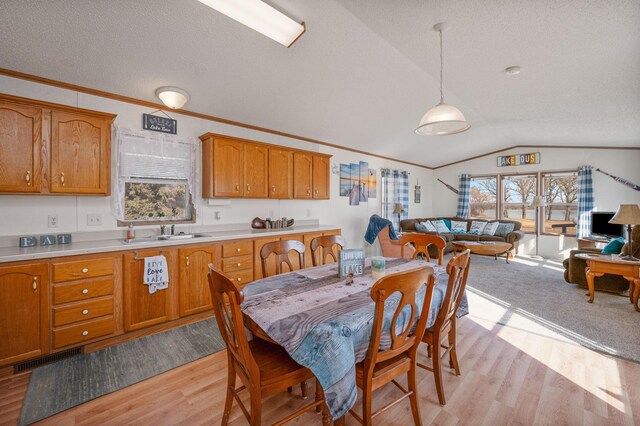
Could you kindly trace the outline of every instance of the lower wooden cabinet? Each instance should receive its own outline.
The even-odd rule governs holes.
[[[205,247],[185,248],[179,249],[178,253],[179,261],[179,314],[182,317],[213,309],[213,307],[208,280],[208,264],[216,264],[216,259],[219,258],[220,247],[217,245],[210,245]]]
[[[48,352],[48,335],[49,331],[48,308],[48,265],[37,263],[28,265],[0,267],[0,366],[14,363],[40,356]]]

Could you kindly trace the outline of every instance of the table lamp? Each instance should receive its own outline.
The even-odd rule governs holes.
[[[402,204],[398,203],[396,203],[394,209],[393,214],[397,214],[398,216],[398,229],[399,233],[401,231],[400,222],[401,218],[401,214],[405,212],[402,206]]]
[[[633,256],[633,252],[631,234],[631,229],[632,225],[640,225],[640,207],[636,204],[621,204],[614,216],[609,222],[613,224],[621,224],[627,226],[627,234],[628,254],[619,258],[623,260],[636,261],[640,260]]]

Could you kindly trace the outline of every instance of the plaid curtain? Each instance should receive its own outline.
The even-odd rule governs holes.
[[[382,206],[382,217],[390,220],[393,224],[394,228],[399,230],[399,224],[398,215],[393,213],[396,204],[398,203],[402,205],[404,212],[400,216],[400,220],[409,218],[409,194],[408,173],[396,170],[382,169],[381,172]]]
[[[591,212],[594,207],[594,199],[592,179],[592,166],[585,166],[578,169],[578,209],[577,214],[578,218],[577,229],[577,237],[580,238],[589,236],[591,227]]]
[[[468,218],[470,210],[470,174],[461,174],[459,180],[459,184],[458,203],[456,216],[462,218]]]

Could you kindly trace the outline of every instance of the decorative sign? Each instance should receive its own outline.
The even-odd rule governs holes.
[[[57,244],[69,244],[72,242],[72,238],[71,234],[58,234],[57,237]]]
[[[37,240],[35,236],[25,236],[19,238],[19,246],[22,247],[32,247],[36,246],[37,242]]]
[[[414,196],[414,203],[419,204],[421,201],[421,187],[420,185],[416,185],[415,187]]]
[[[365,249],[344,249],[339,251],[339,276],[344,277],[350,274],[357,275],[363,275],[364,271]]]
[[[504,156],[497,156],[497,163],[498,167],[510,166],[514,166],[536,164],[540,164],[540,153],[539,152],[535,153],[519,154],[514,155]]]
[[[143,128],[146,130],[150,130],[165,133],[176,135],[177,133],[177,120],[166,117],[157,116],[149,114],[143,114]]]

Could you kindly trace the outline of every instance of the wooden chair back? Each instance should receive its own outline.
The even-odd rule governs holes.
[[[305,269],[304,260],[305,247],[302,242],[295,240],[282,240],[265,244],[262,248],[260,253],[262,264],[263,277],[269,277],[267,260],[271,254],[274,254],[276,262],[275,271],[276,276],[282,272],[282,265],[285,264],[288,266],[290,271],[294,271],[295,269],[289,257],[289,251],[295,251],[298,253],[299,263],[299,269]]]
[[[251,352],[245,331],[242,312],[240,306],[244,299],[243,293],[237,285],[223,273],[210,264],[208,278],[216,321],[220,332],[226,344],[230,361],[234,364],[237,373],[245,383],[259,383],[259,370]]]
[[[404,249],[400,244],[399,240],[391,240],[389,236],[389,230],[387,225],[379,232],[377,238],[380,244],[381,252],[384,257],[401,258],[411,258],[413,253],[410,248]]]
[[[313,266],[317,266],[325,264],[328,256],[332,258],[335,263],[338,259],[332,248],[337,244],[341,250],[346,246],[346,240],[341,235],[328,235],[326,236],[316,237],[311,241],[310,246],[312,257]],[[320,248],[322,249],[320,254]]]
[[[442,266],[443,260],[444,250],[446,246],[446,240],[439,236],[430,234],[418,233],[407,233],[402,235],[399,242],[402,246],[404,252],[406,246],[411,243],[415,250],[412,254],[412,258],[416,259],[421,252],[426,256],[427,261],[431,261],[428,251],[428,247],[432,245],[436,247],[438,251],[438,264]]]
[[[470,256],[470,252],[468,249],[451,258],[448,263],[446,269],[449,276],[447,287],[442,304],[434,325],[434,329],[438,329],[447,326],[455,315],[461,301],[466,285],[471,261]]]
[[[425,266],[415,269],[396,273],[385,276],[375,283],[371,290],[371,298],[376,302],[372,335],[365,362],[365,369],[372,373],[376,363],[384,361],[397,356],[402,353],[410,351],[416,351],[425,331],[435,283],[435,278],[432,268]],[[380,341],[382,337],[382,330],[384,319],[385,303],[389,297],[397,293],[400,293],[400,300],[393,315],[390,325],[390,331],[391,345],[389,349],[380,352]],[[428,285],[425,291],[422,313],[418,319],[416,302],[417,294],[424,284]],[[401,326],[405,326],[399,334],[397,333]],[[414,330],[413,328],[417,319],[417,324]]]

